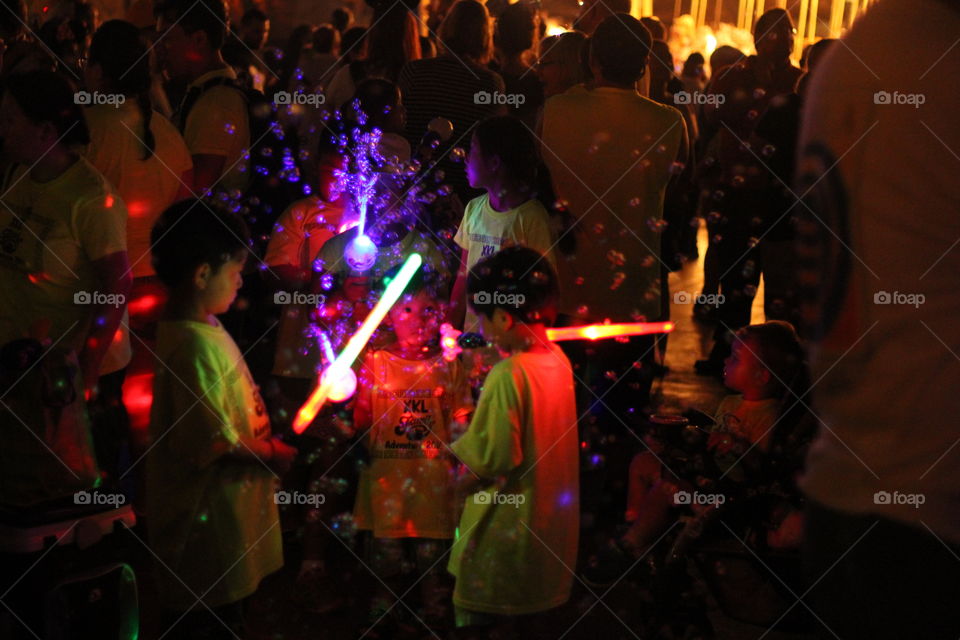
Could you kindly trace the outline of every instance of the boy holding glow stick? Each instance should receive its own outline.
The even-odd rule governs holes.
[[[467,496],[447,569],[457,577],[453,599],[458,627],[466,627],[478,638],[497,626],[510,638],[513,617],[542,612],[564,604],[570,595],[577,552],[579,524],[579,493],[577,424],[572,371],[567,357],[546,337],[546,326],[553,322],[558,291],[556,273],[543,255],[527,247],[510,247],[478,263],[470,272],[467,297],[481,321],[484,335],[511,355],[494,366],[487,377],[468,431],[450,447],[464,466],[457,488]]]

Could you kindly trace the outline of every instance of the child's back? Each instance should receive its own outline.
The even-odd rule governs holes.
[[[551,344],[548,353],[520,352],[500,362],[490,372],[469,430],[452,448],[467,468],[482,478],[499,478],[498,483],[468,497],[448,568],[458,578],[453,602],[458,606],[474,611],[504,615],[516,615],[546,610],[562,604],[569,598],[573,577],[570,570],[576,563],[579,526],[579,505],[577,419],[570,362],[559,348]]]

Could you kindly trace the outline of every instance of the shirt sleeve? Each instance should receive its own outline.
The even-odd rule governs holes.
[[[473,198],[465,207],[463,217],[454,238],[454,240],[458,246],[465,250],[469,250],[469,229],[477,199]]]
[[[127,251],[126,231],[127,209],[121,198],[105,189],[101,194],[80,201],[76,204],[74,212],[74,225],[79,243],[86,255],[92,262],[115,253]]]
[[[230,424],[230,414],[227,405],[227,392],[224,372],[217,365],[214,353],[193,345],[179,349],[166,359],[164,375],[168,377],[170,407],[168,415],[173,416],[173,424],[163,426],[167,431],[158,435],[167,441],[169,449],[180,459],[197,468],[204,468],[229,451],[237,441],[237,437]]]
[[[214,87],[206,92],[198,101],[189,114],[184,133],[184,140],[192,155],[204,154],[229,157],[237,147],[237,135],[242,138],[244,147],[249,145],[249,126],[246,102],[240,92],[228,87]]]
[[[455,454],[467,468],[481,478],[490,479],[506,474],[518,466],[523,460],[521,429],[522,423],[520,398],[511,368],[506,360],[495,366],[487,378],[475,413],[467,432],[451,446]]]
[[[277,220],[269,241],[264,262],[269,266],[287,265],[305,268],[311,267],[301,263],[305,238],[303,224],[306,214],[300,211],[301,207],[295,202],[283,212]]]

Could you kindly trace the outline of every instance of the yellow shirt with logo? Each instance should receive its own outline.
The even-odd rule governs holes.
[[[471,268],[483,258],[488,257],[509,246],[520,245],[531,248],[545,255],[552,265],[556,266],[553,249],[553,241],[549,226],[548,215],[542,204],[537,199],[531,199],[517,207],[504,212],[497,211],[490,206],[488,194],[484,194],[472,200],[466,205],[462,221],[454,239],[461,248],[467,251],[467,269]],[[479,332],[481,324],[479,318],[468,305],[464,331]]]
[[[368,404],[374,422],[367,439],[372,463],[361,475],[354,517],[358,528],[371,530],[377,538],[452,538],[456,526],[449,446],[454,416],[472,406],[469,385],[459,361],[447,362],[440,356],[423,360],[407,360],[382,349],[368,354],[361,372],[361,397],[357,400]]]
[[[224,174],[217,186],[226,190],[244,190],[247,185],[249,160],[243,157],[253,142],[250,138],[250,129],[247,100],[239,90],[228,86],[215,86],[204,91],[189,111],[183,132],[185,142],[192,156],[206,154],[225,157]],[[209,81],[221,77],[236,80],[236,74],[232,68],[226,67],[203,74],[188,86],[187,92],[196,87],[201,87]]]
[[[37,328],[49,323],[48,336],[52,341],[80,352],[91,327],[93,306],[102,287],[93,267],[93,262],[126,249],[126,208],[107,180],[85,159],[81,158],[59,176],[46,183],[35,182],[29,175],[26,167],[16,168],[4,186],[4,194],[0,199],[0,345],[21,337],[34,336]]]
[[[235,602],[253,593],[262,579],[283,566],[281,538],[275,494],[276,476],[262,462],[237,461],[224,457],[241,438],[267,439],[271,436],[268,416],[262,399],[239,349],[223,327],[192,321],[159,322],[156,349],[159,362],[154,381],[150,429],[151,445],[147,459],[147,502],[150,515],[150,545],[165,568],[158,569],[159,592],[166,608],[186,611],[202,593],[204,602],[210,607]],[[197,595],[192,597],[183,584]]]

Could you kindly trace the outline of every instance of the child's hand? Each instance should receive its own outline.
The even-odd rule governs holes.
[[[297,449],[289,445],[277,436],[270,440],[272,455],[269,462],[271,466],[281,474],[286,473],[292,466],[297,454]]]

